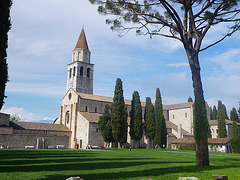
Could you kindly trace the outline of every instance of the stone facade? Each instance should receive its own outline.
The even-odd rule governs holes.
[[[0,146],[6,148],[6,147],[11,148],[23,148],[27,146],[40,149],[43,148],[47,149],[50,145],[53,148],[57,148],[58,145],[62,145],[62,147],[67,148],[69,148],[69,145],[71,133],[68,128],[62,125],[57,125],[45,123],[22,122],[13,122],[9,121],[9,115],[4,114],[0,114],[4,117],[4,121],[5,122],[0,125]],[[5,118],[8,117],[8,119]]]
[[[9,121],[10,115],[8,114],[0,113],[0,126],[9,126]]]
[[[93,94],[93,78],[94,64],[91,64],[90,61],[91,52],[89,51],[85,35],[84,30],[82,30],[74,50],[73,49],[72,58],[72,63],[69,64],[68,67],[67,90],[67,91],[71,88],[72,88],[77,92],[89,94]]]

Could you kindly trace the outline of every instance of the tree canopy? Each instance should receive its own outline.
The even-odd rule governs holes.
[[[10,16],[10,10],[12,3],[12,1],[10,0],[2,0],[0,4],[0,111],[4,103],[5,94],[5,90],[6,84],[8,81],[8,72],[7,57],[8,39],[8,31],[9,31],[11,27]]]
[[[232,121],[239,122],[239,119],[237,111],[235,108],[232,108],[231,112],[230,113],[230,120]]]
[[[151,139],[152,140],[154,139],[155,123],[154,107],[151,101],[151,99],[152,98],[148,97],[146,99],[145,111],[144,115],[145,129],[145,133],[146,137]]]

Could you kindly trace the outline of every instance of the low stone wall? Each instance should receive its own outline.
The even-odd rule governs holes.
[[[56,148],[57,145],[64,145],[65,149],[69,147],[69,136],[46,136],[30,135],[12,134],[11,135],[5,134],[0,134],[0,146],[2,146],[6,148],[8,146],[11,148],[25,148],[25,146],[34,146],[35,150],[37,145],[37,140],[39,137],[39,148],[43,148],[43,146],[46,150],[49,146]]]
[[[10,116],[9,114],[0,113],[0,127],[2,125],[9,126],[9,122]]]

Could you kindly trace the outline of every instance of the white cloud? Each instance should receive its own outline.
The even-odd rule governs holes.
[[[6,113],[12,115],[17,115],[19,116],[21,120],[19,121],[24,122],[36,122],[47,123],[51,123],[55,120],[54,119],[47,117],[39,117],[39,115],[33,113],[28,111],[21,107],[3,107],[2,110],[3,113]]]
[[[189,65],[190,64],[186,63],[182,62],[184,63],[171,63],[166,66],[173,67],[177,67],[175,68],[182,67],[188,67]]]

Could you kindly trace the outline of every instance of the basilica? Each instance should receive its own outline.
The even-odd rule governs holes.
[[[72,54],[72,62],[68,65],[67,86],[66,93],[62,100],[62,105],[60,109],[60,116],[53,124],[64,124],[71,132],[69,148],[84,148],[88,145],[99,146],[105,146],[104,142],[98,127],[98,123],[99,117],[103,114],[105,105],[111,105],[113,101],[113,97],[108,97],[96,95],[93,94],[93,81],[94,65],[90,61],[91,57],[84,29],[82,30]],[[163,105],[164,116],[166,121],[168,145],[172,141],[178,138],[193,138],[193,102],[189,102],[185,103],[168,105]],[[143,148],[147,146],[147,140],[144,135],[139,145]],[[131,100],[124,100],[127,107],[128,115],[131,109]],[[130,146],[132,142],[128,132],[128,145]],[[145,103],[141,102],[143,111],[144,113]],[[208,110],[208,117],[210,120],[210,115]],[[128,116],[128,124],[130,120]]]

